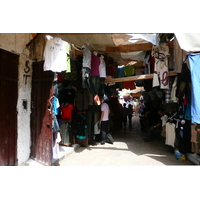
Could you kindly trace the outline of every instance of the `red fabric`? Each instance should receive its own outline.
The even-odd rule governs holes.
[[[61,119],[65,119],[72,120],[72,112],[74,109],[74,105],[73,104],[69,104],[65,107],[63,107],[61,108],[62,116],[61,114]]]
[[[150,64],[150,73],[154,73],[155,65],[155,58],[152,56],[151,55],[149,60]]]
[[[100,58],[92,53],[91,58],[91,76],[100,76],[99,72]]]
[[[108,62],[109,66],[110,71],[109,69],[110,74],[107,75],[114,76],[115,72],[114,58],[113,60],[113,58],[109,58]]]
[[[133,81],[127,81],[123,83],[123,88],[126,89],[130,89],[131,90],[136,89],[135,84],[135,82]]]
[[[184,105],[188,105],[188,102],[186,96],[184,95],[183,99],[183,103]]]
[[[59,74],[58,73],[57,78],[58,82],[62,82],[66,79],[62,79],[64,78]]]

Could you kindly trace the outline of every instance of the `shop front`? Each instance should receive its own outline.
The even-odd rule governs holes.
[[[32,128],[32,158],[38,160],[36,155],[41,156],[45,150],[48,155],[48,166],[58,158],[58,145],[71,146],[76,143],[85,146],[98,141],[101,135],[99,127],[100,109],[99,97],[102,96],[107,100],[111,111],[110,122],[110,131],[121,130],[120,114],[121,106],[118,92],[125,88],[133,91],[137,86],[143,88],[139,93],[130,93],[130,97],[139,101],[153,108],[162,110],[162,129],[160,134],[165,140],[165,145],[170,145],[184,157],[188,154],[198,154],[197,140],[191,142],[192,135],[198,132],[191,132],[198,123],[196,118],[192,119],[191,112],[194,106],[191,106],[192,93],[193,79],[191,81],[191,76],[189,68],[193,59],[179,47],[177,47],[177,40],[176,36],[170,43],[165,37],[158,45],[152,45],[145,50],[143,54],[134,54],[139,59],[134,63],[130,64],[130,60],[124,60],[124,66],[115,62],[116,56],[112,57],[109,54],[95,48],[92,44],[84,43],[82,45],[73,43],[75,36],[74,34],[73,39],[64,40],[66,34],[62,34],[58,38],[58,34],[47,41],[44,47],[44,58],[40,58],[45,62],[39,67],[43,70],[41,80],[41,85],[36,87],[35,94],[35,103],[43,109],[43,116],[47,116],[48,120],[45,124],[41,121],[41,133],[34,134]],[[45,94],[44,103],[39,103],[38,91],[40,91],[40,96]],[[49,81],[47,85],[44,81],[46,77]],[[43,140],[45,144],[40,144],[40,140]],[[35,122],[34,115],[34,114],[31,121]],[[33,71],[37,69],[33,64]],[[32,49],[33,55],[36,49]],[[51,74],[49,79],[47,73]],[[106,52],[110,52],[109,47]],[[44,85],[44,91],[41,89]]]

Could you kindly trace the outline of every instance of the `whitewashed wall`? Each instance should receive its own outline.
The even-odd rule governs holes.
[[[18,115],[18,125],[17,123],[18,130],[17,149],[17,153],[18,165],[20,165],[28,160],[30,155],[31,135],[30,127],[31,101],[31,86],[32,76],[31,78],[32,72],[31,62],[28,58],[29,54],[29,52],[26,48],[26,44],[32,39],[30,34],[28,33],[0,33],[0,48],[4,49],[6,50],[20,55],[19,61],[19,65],[18,70],[19,68],[18,85],[18,101],[17,105]],[[27,101],[27,109],[25,110],[22,104],[23,100]],[[27,60],[29,60],[29,64],[25,64]]]

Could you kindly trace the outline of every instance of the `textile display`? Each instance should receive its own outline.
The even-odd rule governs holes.
[[[166,139],[165,143],[166,145],[170,145],[170,146],[174,147],[175,139],[175,134],[176,136],[175,129],[175,124],[173,123],[168,123],[170,122],[166,123]]]
[[[189,61],[191,74],[192,87],[191,100],[191,116],[192,124],[195,123],[196,123],[200,124],[200,106],[199,102],[200,96],[200,61],[200,54],[188,54]]]
[[[163,89],[169,89],[168,71],[168,56],[170,56],[169,49],[169,47],[167,43],[162,43],[157,47],[153,46],[152,49],[152,54],[155,58],[155,73],[160,75],[160,88]],[[156,79],[155,81],[153,80],[153,87],[154,87],[158,86],[157,81],[158,76],[154,76],[153,79]]]
[[[59,72],[68,70],[67,69],[67,57],[66,59],[67,51],[67,42],[64,41],[60,38],[55,37],[54,39],[51,39],[47,41],[44,52],[44,60],[45,58],[43,69],[44,67],[44,71],[48,71],[50,70],[54,72]]]
[[[68,104],[67,106],[63,107],[61,107],[61,119],[73,120],[72,119],[72,113],[73,115],[72,111],[74,110],[74,105],[72,104]]]

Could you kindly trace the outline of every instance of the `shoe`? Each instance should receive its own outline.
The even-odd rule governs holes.
[[[107,143],[112,144],[114,143],[110,141],[106,141]]]
[[[103,141],[101,141],[100,144],[103,145],[106,143]]]

